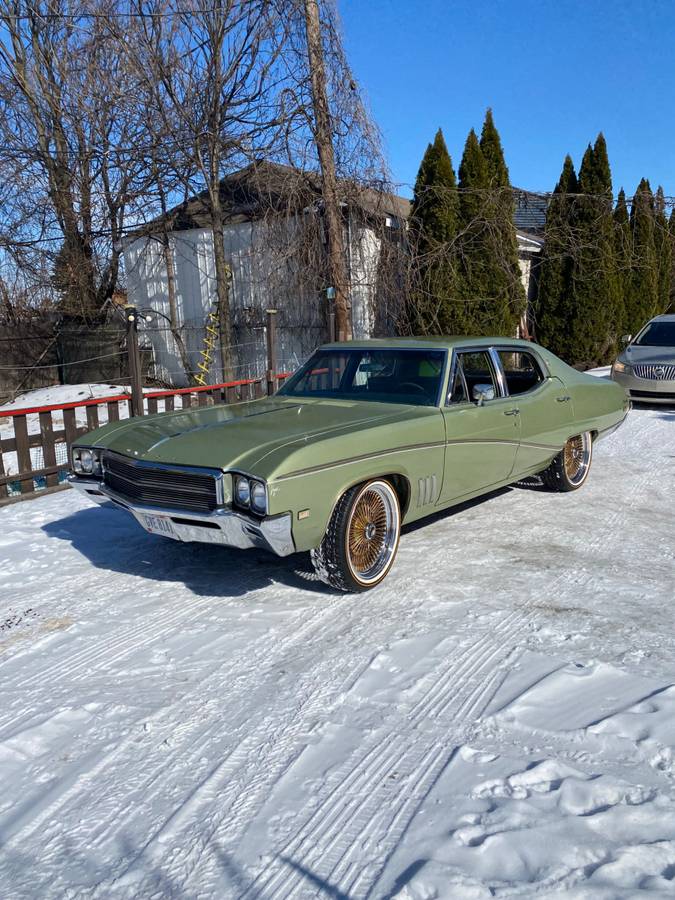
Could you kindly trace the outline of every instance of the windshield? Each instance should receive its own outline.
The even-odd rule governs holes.
[[[437,404],[445,355],[444,350],[364,349],[341,349],[318,350],[286,383],[278,393],[283,396],[325,397],[335,399],[362,400],[403,404],[432,406]]]
[[[638,336],[633,343],[634,345],[641,346],[675,347],[675,321],[654,321],[649,323]]]

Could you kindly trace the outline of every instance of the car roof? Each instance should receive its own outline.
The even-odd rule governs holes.
[[[650,322],[657,321],[662,321],[675,322],[675,314],[663,314],[656,316],[650,320]]]
[[[452,349],[459,346],[486,347],[498,345],[504,345],[528,348],[532,348],[532,342],[526,340],[501,336],[484,337],[472,336],[431,336],[433,337],[387,338],[380,338],[327,343],[323,345],[321,349],[338,348],[359,349],[380,348],[415,349]]]

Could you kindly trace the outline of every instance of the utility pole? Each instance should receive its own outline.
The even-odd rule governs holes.
[[[276,321],[277,309],[266,309],[266,315],[267,319],[266,330],[267,356],[267,391],[268,395],[272,395],[276,389],[277,362],[276,357]]]
[[[323,202],[328,246],[328,260],[331,283],[335,290],[334,305],[338,340],[351,340],[352,334],[349,295],[349,283],[346,264],[342,218],[338,196],[330,117],[326,85],[326,79],[318,0],[304,0],[306,34],[314,116],[314,136],[320,164]]]
[[[143,398],[141,382],[141,366],[138,342],[138,312],[135,306],[128,304],[124,307],[125,317],[129,371],[131,386],[131,398],[130,410],[131,416],[142,416],[144,412],[143,407]]]

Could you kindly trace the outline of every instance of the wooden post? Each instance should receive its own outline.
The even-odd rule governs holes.
[[[95,430],[99,427],[98,410],[97,406],[92,405],[87,407],[86,408],[87,427],[89,431]]]
[[[6,482],[3,480],[5,475],[5,471],[4,467],[2,449],[2,443],[0,440],[0,501],[8,497],[8,488]]]
[[[132,398],[130,406],[130,416],[142,416],[144,411],[141,381],[141,364],[139,355],[137,326],[138,318],[138,313],[134,305],[126,304],[125,309],[125,316],[127,327],[127,345]]]
[[[331,310],[328,314],[329,336],[329,342],[334,344],[335,340],[335,312]]]
[[[14,430],[16,445],[16,449],[19,474],[30,473],[33,469],[29,444],[26,415],[18,415],[13,417]],[[32,479],[21,480],[21,494],[32,493],[34,490],[34,483]]]
[[[275,392],[276,388],[277,356],[276,358],[276,321],[277,309],[266,309],[267,321],[266,331],[267,353],[267,394],[271,395]]]
[[[69,464],[72,466],[71,448],[78,435],[75,409],[73,408],[63,410],[64,427],[68,453]]]
[[[56,467],[57,463],[56,456],[55,442],[53,434],[53,430],[52,415],[51,411],[39,412],[39,416],[44,462],[44,468]],[[56,486],[59,482],[58,473],[47,475],[46,484],[48,488]]]

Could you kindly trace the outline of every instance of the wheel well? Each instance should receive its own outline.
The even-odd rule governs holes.
[[[397,494],[401,511],[401,517],[404,517],[408,508],[411,494],[409,481],[405,476],[393,473],[381,476],[391,483]]]

